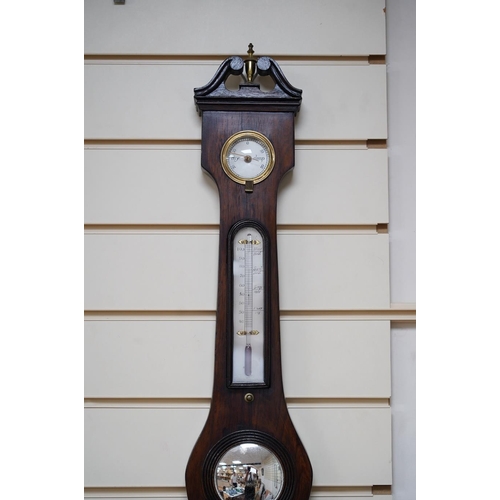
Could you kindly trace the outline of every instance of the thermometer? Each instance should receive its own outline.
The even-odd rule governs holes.
[[[243,227],[234,234],[233,245],[233,326],[234,332],[233,355],[233,383],[264,383],[264,265],[263,257],[264,253],[264,241],[261,233],[255,227]]]

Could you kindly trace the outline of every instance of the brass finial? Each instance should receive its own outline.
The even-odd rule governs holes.
[[[254,52],[253,49],[253,45],[251,42],[248,46],[248,52],[247,50],[248,57],[249,58],[244,61],[245,65],[245,70],[248,84],[253,82],[255,75],[255,71],[256,61],[253,56]]]

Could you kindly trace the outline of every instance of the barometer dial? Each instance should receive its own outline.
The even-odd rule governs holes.
[[[275,156],[274,147],[267,137],[257,131],[246,130],[237,133],[228,138],[221,151],[221,164],[226,174],[234,181],[243,185],[247,181],[260,182],[267,178],[272,171],[275,163]]]

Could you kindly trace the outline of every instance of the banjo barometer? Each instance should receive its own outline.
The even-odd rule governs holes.
[[[221,208],[214,382],[210,412],[189,459],[186,470],[186,487],[189,500],[252,499],[258,494],[260,499],[286,500],[307,500],[311,494],[312,468],[306,452],[290,418],[284,396],[281,363],[276,218],[278,188],[282,177],[294,167],[294,119],[301,105],[301,91],[290,84],[275,61],[268,57],[255,58],[250,43],[247,59],[232,56],[224,61],[208,84],[195,90],[194,100],[202,119],[201,166],[214,180],[218,188]],[[224,83],[230,75],[239,75],[244,81],[237,90],[229,90]],[[258,82],[260,77],[270,76],[276,86],[270,91],[262,91]]]

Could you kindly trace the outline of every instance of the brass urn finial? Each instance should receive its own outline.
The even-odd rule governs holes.
[[[252,83],[255,77],[255,74],[256,60],[253,56],[254,52],[253,49],[253,45],[251,42],[248,46],[248,52],[247,50],[248,57],[249,58],[244,61],[245,65],[245,70],[247,81],[248,83]]]

